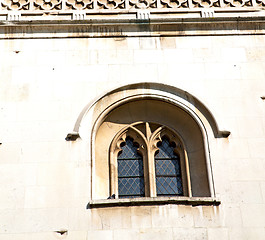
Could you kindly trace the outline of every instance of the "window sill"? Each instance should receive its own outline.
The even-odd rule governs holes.
[[[92,200],[88,202],[87,208],[99,208],[112,207],[133,206],[137,206],[158,205],[163,205],[170,204],[181,205],[202,206],[219,206],[221,203],[221,201],[214,198],[208,197],[157,197],[151,198],[153,197],[145,197],[141,198],[137,198],[119,199],[114,199]]]

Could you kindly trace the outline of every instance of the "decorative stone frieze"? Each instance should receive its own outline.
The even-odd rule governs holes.
[[[210,8],[212,13],[215,11],[220,12],[233,12],[238,14],[238,12],[246,12],[261,11],[265,4],[265,0],[0,0],[0,20],[11,20],[15,21],[32,18],[40,20],[39,16],[43,19],[51,19],[57,16],[57,19],[70,19],[77,20],[94,19],[96,16],[117,15],[131,16],[130,18],[145,19],[143,20],[149,19],[149,16],[144,18],[139,18],[139,11],[146,10],[150,13],[150,19],[154,13],[154,15],[168,13],[171,15],[176,13],[183,17],[183,14],[191,13],[189,17],[195,17],[191,14],[197,13],[199,9],[205,9],[207,13],[208,13]],[[21,12],[21,18],[13,17],[9,18],[7,13],[11,11]],[[202,17],[213,17],[214,14],[201,14]],[[74,14],[77,11],[82,11],[82,16]],[[134,14],[133,17],[129,14]]]

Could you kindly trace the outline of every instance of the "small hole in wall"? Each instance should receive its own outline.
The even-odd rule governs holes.
[[[68,234],[68,230],[64,229],[62,229],[60,230],[54,231],[55,234],[57,239],[65,239],[66,238]]]

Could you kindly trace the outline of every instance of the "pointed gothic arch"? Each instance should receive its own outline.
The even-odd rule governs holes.
[[[111,194],[110,187],[109,154],[110,145],[117,133],[123,128],[131,124],[139,121],[156,123],[167,127],[177,132],[186,147],[189,160],[188,164],[192,191],[191,196],[206,197],[214,197],[215,193],[211,165],[211,158],[209,148],[209,136],[214,138],[225,137],[229,135],[229,131],[220,131],[217,122],[212,114],[204,104],[192,95],[180,89],[167,85],[156,83],[140,83],[121,87],[103,95],[99,98],[86,106],[80,114],[75,124],[74,133],[69,134],[69,140],[80,137],[87,142],[85,146],[91,146],[90,151],[85,150],[87,153],[89,163],[91,163],[91,199],[106,199]]]

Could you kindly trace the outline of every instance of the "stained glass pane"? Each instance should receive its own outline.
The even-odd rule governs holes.
[[[133,139],[128,137],[125,143],[121,148],[122,150],[118,157],[118,184],[119,198],[129,198],[145,196],[144,181],[143,160],[141,155],[137,151],[137,146],[134,146]]]
[[[162,141],[159,147],[159,151],[156,153],[155,158],[156,180],[156,185],[157,195],[160,196],[170,196],[183,195],[182,181],[181,177],[180,164],[180,160],[178,156],[174,152],[174,146],[172,146],[167,138],[162,138]]]

